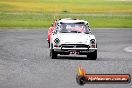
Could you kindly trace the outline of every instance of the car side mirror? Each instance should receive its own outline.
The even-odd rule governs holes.
[[[89,33],[91,33],[91,29],[89,27]]]
[[[52,32],[53,36],[55,34],[57,34],[57,30],[53,30]]]
[[[88,32],[91,34],[91,31]]]

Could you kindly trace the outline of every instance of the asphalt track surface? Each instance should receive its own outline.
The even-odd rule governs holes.
[[[7,30],[3,29],[0,30],[0,88],[78,88],[82,87],[76,83],[76,71],[78,66],[81,65],[85,69],[87,73],[94,74],[123,74],[123,73],[132,75],[132,53],[124,50],[125,48],[130,47],[131,50],[132,44],[132,29],[127,29],[123,28],[121,29],[98,29],[92,30],[93,34],[96,36],[98,44],[98,59],[95,61],[90,60],[86,60],[86,56],[78,56],[74,55],[70,56],[61,56],[60,55],[58,59],[50,59],[48,45],[46,40],[47,36],[47,30],[39,29],[32,30],[24,29],[11,29]],[[83,86],[83,88],[132,88],[132,83],[128,83],[130,84],[87,84]]]

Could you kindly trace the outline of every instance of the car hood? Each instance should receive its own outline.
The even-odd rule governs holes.
[[[94,35],[89,34],[77,33],[59,33],[58,36],[59,39],[60,37],[61,42],[65,44],[72,44],[70,43],[75,44],[83,44],[88,42],[92,39],[95,39]]]

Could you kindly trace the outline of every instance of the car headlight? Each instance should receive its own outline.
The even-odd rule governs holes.
[[[55,44],[59,44],[60,42],[59,38],[57,38],[54,40]]]
[[[91,39],[90,41],[91,45],[90,47],[92,48],[96,48],[96,43],[95,39]]]
[[[91,44],[95,44],[95,39],[91,39],[90,42]]]

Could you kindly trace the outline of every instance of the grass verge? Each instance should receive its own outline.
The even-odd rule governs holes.
[[[45,27],[49,27],[53,21],[55,17],[56,18],[77,18],[81,19],[86,20],[89,22],[91,27],[94,28],[132,28],[132,16],[130,15],[106,15],[108,14],[104,15],[78,15],[74,14],[70,15],[66,14],[60,14],[44,13],[0,13],[0,27],[8,27],[6,28],[17,27],[29,28],[38,27],[40,28]]]

